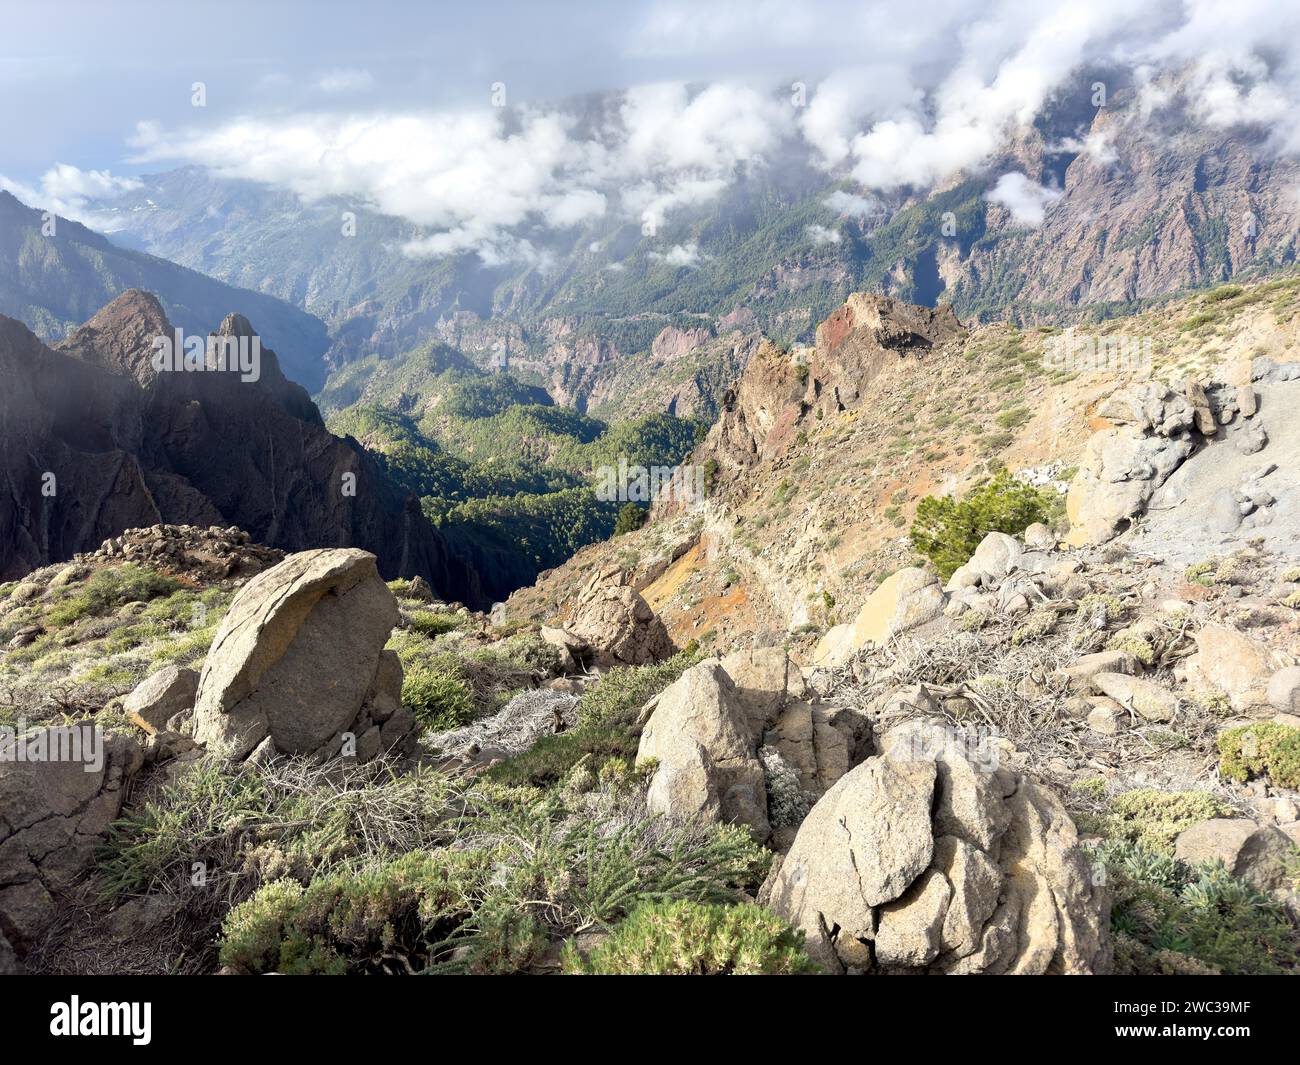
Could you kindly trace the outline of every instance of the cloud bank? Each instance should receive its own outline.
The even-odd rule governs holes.
[[[842,183],[824,204],[841,218],[868,219],[882,212],[879,197],[941,185],[960,173],[984,173],[1013,135],[1063,92],[1088,96],[1096,69],[1120,71],[1137,87],[1137,114],[1150,117],[1176,107],[1208,128],[1264,127],[1273,151],[1300,155],[1300,11],[1261,0],[1224,4],[1211,0],[1096,0],[1084,6],[1067,0],[928,0],[858,3],[679,3],[651,3],[619,39],[625,61],[712,63],[729,71],[726,79],[634,85],[594,115],[586,105],[489,107],[424,110],[384,108],[379,77],[362,64],[329,68],[315,77],[319,111],[260,114],[168,125],[142,120],[130,142],[134,167],[195,163],[225,175],[287,188],[308,201],[336,195],[410,221],[428,233],[405,248],[411,255],[440,256],[474,252],[486,262],[544,261],[539,238],[611,218],[639,222],[645,234],[660,234],[678,213],[716,198],[747,172],[793,159]],[[132,187],[131,179],[58,165],[34,188],[0,180],[22,198],[71,214]],[[1060,194],[1017,172],[988,175],[990,200],[1006,207],[1017,224],[1038,225]],[[1108,166],[1117,160],[1107,135],[1082,128],[1058,146]],[[798,68],[817,52],[857,58],[804,78]],[[762,56],[762,70],[737,71],[747,55]],[[809,231],[813,242],[831,243],[830,228]],[[776,72],[788,56],[788,79]]]

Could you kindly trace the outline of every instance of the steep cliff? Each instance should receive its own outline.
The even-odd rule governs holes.
[[[159,523],[239,526],[260,542],[287,550],[355,545],[374,552],[385,577],[424,575],[445,597],[476,603],[484,599],[476,572],[453,557],[416,503],[387,480],[359,443],[330,435],[305,390],[285,378],[274,352],[263,346],[246,318],[228,315],[206,346],[224,343],[257,355],[256,371],[159,369],[154,359],[153,339],[175,334],[157,298],[134,289],[117,298],[56,348],[49,348],[20,323],[0,316],[0,373],[7,384],[0,406],[4,494],[0,499],[0,575],[8,577],[95,547],[122,529]]]

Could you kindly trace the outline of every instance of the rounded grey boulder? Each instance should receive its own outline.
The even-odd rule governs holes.
[[[400,704],[402,667],[384,646],[400,615],[395,597],[378,575],[375,556],[357,549],[330,549],[297,553],[251,580],[236,597],[222,623],[204,665],[199,681],[194,720],[195,740],[222,757],[242,760],[262,745],[262,756],[279,753],[327,758],[351,752],[363,759],[406,739],[415,722]]]

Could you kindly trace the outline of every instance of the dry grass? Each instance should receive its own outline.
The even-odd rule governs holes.
[[[1116,736],[1094,732],[1066,704],[1073,694],[1058,671],[1074,663],[1090,646],[1079,647],[1073,626],[1062,624],[1056,633],[1016,646],[1010,636],[1022,620],[994,622],[978,633],[951,632],[922,640],[903,637],[815,680],[817,687],[838,702],[876,713],[888,703],[888,712],[874,723],[878,734],[911,717],[937,715],[956,727],[975,728],[1011,743],[1035,773],[1066,789],[1080,770],[1126,774],[1159,768],[1174,751],[1189,756],[1193,765],[1179,768],[1204,784],[1212,780],[1216,761],[1214,738],[1221,722],[1211,710],[1185,698],[1172,722],[1157,724],[1133,716]],[[890,701],[889,695],[916,685],[925,685],[934,703]],[[1174,688],[1167,668],[1146,673],[1146,679]]]

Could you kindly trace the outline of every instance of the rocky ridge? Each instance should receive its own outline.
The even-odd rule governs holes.
[[[158,373],[152,366],[151,338],[172,335],[172,328],[155,297],[134,290],[119,297],[54,350],[44,345],[19,322],[0,318],[0,368],[16,386],[7,392],[1,413],[8,482],[16,488],[0,511],[0,574],[13,575],[87,551],[126,529],[168,524],[243,528],[258,542],[288,550],[326,544],[373,546],[387,577],[423,575],[450,597],[473,602],[479,594],[474,569],[451,556],[414,501],[393,487],[359,445],[329,435],[307,393],[282,375],[273,351],[262,349],[259,380],[246,384],[232,373]],[[233,340],[255,336],[247,320],[231,314],[214,335]]]

